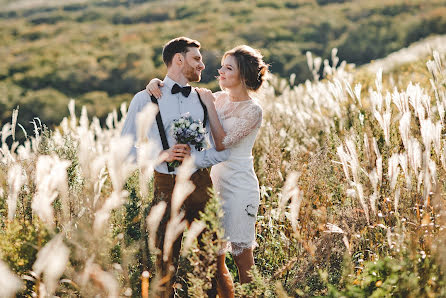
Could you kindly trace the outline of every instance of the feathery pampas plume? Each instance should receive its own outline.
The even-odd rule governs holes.
[[[129,195],[127,191],[123,191],[119,192],[114,190],[111,195],[107,198],[102,206],[95,214],[95,218],[93,226],[94,230],[97,235],[101,234],[104,230],[104,228],[110,216],[111,211],[121,206],[125,202],[125,198]]]
[[[197,238],[204,229],[206,226],[204,222],[196,220],[197,221],[192,222],[191,226],[187,232],[186,238],[184,241],[182,249],[182,256],[186,256],[195,239],[197,239]]]
[[[140,188],[142,196],[146,196],[148,192],[148,187],[147,182],[152,178],[154,167],[160,162],[158,154],[158,149],[155,143],[147,138],[150,129],[158,111],[158,106],[152,103],[150,103],[145,106],[143,110],[137,114],[136,118],[137,136],[136,144],[137,152],[137,164],[140,171],[139,180]]]
[[[298,184],[298,180],[300,176],[300,173],[295,172],[291,172],[287,178],[279,198],[278,206],[279,216],[283,216],[282,215],[289,200],[296,196],[296,198],[299,194],[299,190],[297,186]]]
[[[26,178],[23,173],[22,167],[18,164],[14,164],[8,171],[8,196],[7,200],[8,210],[8,219],[13,221],[17,206],[17,199],[19,192],[21,188],[24,184],[26,180]]]
[[[160,222],[162,219],[167,207],[167,203],[165,201],[161,201],[156,205],[151,207],[150,213],[149,214],[146,219],[146,221],[149,237],[149,246],[152,251],[156,250],[155,244],[156,242],[157,232]]]
[[[46,296],[52,296],[57,288],[58,282],[63,273],[64,272],[69,259],[69,249],[63,242],[62,234],[58,234],[38,252],[36,261],[33,265],[33,270],[39,277],[43,272],[43,279],[44,283],[41,283],[40,293],[46,292]]]
[[[194,164],[192,158],[188,158],[183,161],[181,166],[178,168],[176,177],[175,186],[173,190],[172,196],[171,217],[175,217],[179,212],[183,204],[186,199],[195,189],[195,185],[189,180],[192,174]]]
[[[22,286],[22,282],[19,277],[16,276],[3,261],[0,260],[0,288],[1,290],[0,297],[11,298],[16,296],[17,291],[19,291]]]
[[[84,288],[88,281],[92,280],[94,284],[108,294],[107,297],[119,297],[119,291],[120,287],[116,279],[112,274],[108,272],[103,270],[99,265],[93,262],[94,257],[91,257],[86,263],[84,271],[80,278],[80,283]]]
[[[36,168],[35,181],[37,188],[37,190],[32,202],[32,208],[36,213],[45,223],[51,227],[54,227],[53,216],[53,209],[52,204],[58,195],[62,196],[62,201],[66,197],[68,192],[67,177],[67,169],[70,164],[70,161],[61,160],[56,156],[49,156],[43,155],[38,157]]]
[[[180,212],[179,214],[175,216],[170,218],[169,222],[167,224],[164,241],[163,248],[164,253],[163,256],[163,261],[167,262],[169,260],[171,253],[172,247],[177,238],[182,234],[187,225],[185,220],[183,220],[184,216],[184,212]]]

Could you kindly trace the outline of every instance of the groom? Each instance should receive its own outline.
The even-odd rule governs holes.
[[[163,49],[163,60],[167,67],[167,74],[161,88],[162,96],[158,102],[161,118],[154,123],[149,131],[148,138],[158,143],[159,154],[164,154],[166,160],[155,168],[154,179],[154,203],[164,200],[168,206],[159,227],[156,244],[162,253],[157,256],[157,265],[161,270],[162,278],[169,276],[162,298],[172,296],[172,287],[173,277],[178,264],[182,235],[174,242],[171,258],[174,268],[167,268],[168,262],[162,261],[164,236],[169,218],[172,193],[175,185],[176,169],[169,168],[167,163],[176,160],[181,161],[189,156],[193,157],[196,168],[190,179],[196,187],[193,193],[189,195],[184,204],[185,219],[190,223],[199,216],[199,212],[204,210],[206,204],[210,198],[208,188],[212,186],[208,168],[227,159],[229,155],[229,150],[217,151],[213,147],[202,151],[197,151],[187,145],[177,144],[169,132],[170,124],[187,111],[194,120],[198,119],[207,124],[207,131],[210,132],[210,128],[206,108],[202,103],[197,92],[188,83],[193,82],[199,82],[201,78],[201,73],[205,68],[200,51],[200,45],[198,41],[183,37],[179,37],[168,42]],[[149,102],[154,101],[144,89],[136,94],[131,102],[121,135],[131,135],[136,141],[136,116]],[[210,142],[213,143],[212,137],[208,137]]]

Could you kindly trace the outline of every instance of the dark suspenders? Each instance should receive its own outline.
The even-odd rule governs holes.
[[[162,119],[160,110],[159,110],[156,116],[156,120],[158,129],[162,144],[163,148],[163,150],[165,150],[169,149],[169,146],[166,135],[165,130]],[[200,96],[198,92],[197,93],[201,106],[203,107],[204,117],[203,123],[203,127],[206,127],[208,115],[207,109],[203,102],[202,101]],[[158,105],[158,101],[152,94],[151,99],[151,100],[154,104]],[[171,167],[167,162],[168,172],[173,172],[175,168]]]
[[[156,116],[156,120],[158,129],[162,144],[163,148],[163,150],[165,150],[169,149],[169,147],[167,139],[165,132],[165,130],[162,119],[161,115],[160,110],[159,110]],[[158,105],[158,101],[157,100],[152,94],[151,96],[151,100],[154,104]],[[174,170],[174,168],[170,166],[169,167],[169,163],[167,163],[168,170],[169,172],[173,172]]]
[[[197,92],[198,97],[201,105],[203,109],[204,115],[203,123],[203,127],[205,128],[207,123],[208,113],[207,109],[204,103],[202,102],[200,94]]]

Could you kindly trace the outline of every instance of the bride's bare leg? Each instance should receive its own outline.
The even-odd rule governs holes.
[[[218,294],[220,298],[233,298],[234,296],[234,288],[232,278],[230,273],[225,263],[225,254],[217,256],[217,276]]]
[[[251,248],[246,248],[248,249],[244,249],[242,253],[236,256],[234,255],[233,257],[235,262],[237,266],[240,279],[240,283],[248,283],[253,279],[249,276],[248,272],[253,268],[254,264],[253,249]]]

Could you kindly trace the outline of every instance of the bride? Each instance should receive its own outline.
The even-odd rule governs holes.
[[[252,94],[260,88],[265,78],[268,68],[262,58],[260,52],[246,45],[241,45],[226,52],[223,57],[218,79],[221,91],[213,94],[209,89],[197,88],[202,100],[208,111],[210,124],[215,146],[218,151],[229,148],[231,153],[228,160],[213,166],[211,170],[211,176],[214,186],[222,201],[222,208],[224,212],[222,222],[226,242],[218,257],[217,276],[219,287],[225,293],[219,293],[221,297],[233,297],[234,293],[232,278],[225,263],[225,254],[227,250],[231,252],[237,267],[241,283],[249,283],[251,279],[248,273],[254,265],[253,249],[256,245],[255,236],[255,223],[260,200],[259,185],[258,180],[254,171],[252,149],[262,121],[262,108]],[[159,98],[161,94],[159,87],[163,83],[158,79],[152,79],[146,87],[147,92]]]

